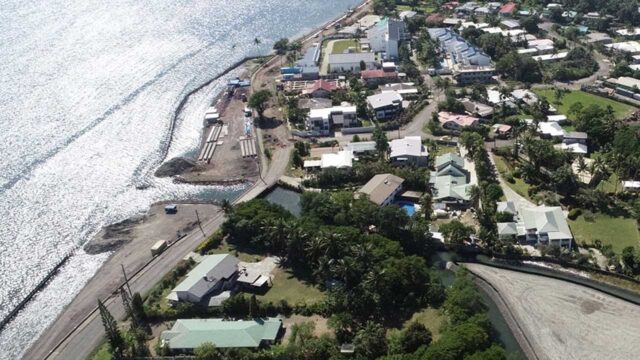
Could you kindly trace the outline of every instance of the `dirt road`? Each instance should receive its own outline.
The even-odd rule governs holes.
[[[485,279],[500,293],[540,359],[560,360],[579,359],[638,359],[640,352],[640,343],[637,338],[640,333],[640,307],[600,292],[564,281],[476,264],[464,264],[469,270]]]

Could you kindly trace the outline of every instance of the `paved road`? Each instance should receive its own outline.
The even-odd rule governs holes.
[[[52,332],[47,330],[23,358],[28,359],[86,359],[103,340],[104,332],[98,312],[93,311],[90,316],[80,323],[78,328],[74,330],[71,334],[52,354],[47,354],[68,334]],[[159,256],[138,274],[130,279],[130,285],[133,292],[145,293],[149,291],[160,279],[164,274],[194,249],[205,238],[197,228]],[[274,152],[268,169],[263,169],[262,174],[263,181],[259,181],[249,190],[239,198],[237,202],[247,201],[254,198],[267,188],[276,182],[286,170],[288,164],[290,147],[285,147]],[[104,301],[106,306],[116,319],[123,319],[125,315],[120,299],[117,295]],[[223,222],[223,213],[221,212],[203,225],[204,232],[211,235]],[[87,301],[96,302],[97,299],[87,299]],[[60,317],[59,321],[66,321],[64,317]]]

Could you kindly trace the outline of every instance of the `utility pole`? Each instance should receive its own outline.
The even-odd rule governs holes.
[[[121,266],[125,281],[125,284],[129,293],[130,297],[132,294],[129,284],[129,281],[123,264],[121,264]]]
[[[197,209],[196,208],[195,212],[197,219],[198,225],[203,235],[203,237],[207,238],[206,237],[206,235],[201,225],[201,223]]]

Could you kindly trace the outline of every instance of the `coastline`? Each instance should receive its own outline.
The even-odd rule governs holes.
[[[65,349],[65,341],[68,345],[77,330],[86,331],[100,321],[96,315],[97,307],[75,309],[73,303],[80,298],[79,293],[74,298],[55,319],[22,354],[22,358],[59,358]],[[196,229],[175,242],[160,256],[153,258],[139,269],[130,279],[133,286],[136,280],[143,284],[141,294],[145,293],[144,287],[153,286],[158,279],[158,273],[165,274],[167,267],[172,268],[180,254],[189,252],[204,239]],[[260,195],[263,191],[272,187],[286,170],[290,145],[276,151],[273,155],[274,160],[267,162],[265,157],[261,140],[258,134],[258,142],[260,149],[260,161],[263,165],[259,167],[261,181],[255,181],[233,200],[232,203],[247,201]],[[251,75],[252,80],[261,71],[270,67],[279,56],[266,55],[257,57],[246,57],[224,71],[187,94],[176,109],[170,125],[169,138],[161,161],[155,164],[155,169],[166,160],[175,128],[176,120],[190,96],[223,76],[257,58],[271,58],[259,66]],[[343,13],[334,19],[314,28],[300,39],[304,43],[346,18],[360,14],[370,4],[370,0],[365,0],[350,12]],[[98,283],[97,279],[106,272],[105,265],[124,251],[118,248],[83,287],[81,292],[90,291],[91,284]],[[212,233],[222,222],[223,214],[219,210],[216,215],[202,225],[202,232]],[[91,347],[90,351],[97,346],[103,337],[101,328],[98,334],[91,333],[98,338],[92,342],[81,339],[78,343]],[[117,298],[112,290],[110,296],[103,299],[106,306],[117,306]],[[239,179],[233,179],[228,181],[203,184],[201,185],[238,185]],[[112,287],[115,286],[115,291],[122,286],[119,275],[112,278]],[[122,308],[112,313],[116,318],[121,317]],[[152,277],[156,280],[145,284],[144,276]],[[95,302],[98,294],[92,293],[91,303]],[[104,289],[110,284],[97,284]],[[195,185],[199,183],[187,182]],[[177,243],[177,250],[173,249]],[[41,343],[46,340],[46,344]]]

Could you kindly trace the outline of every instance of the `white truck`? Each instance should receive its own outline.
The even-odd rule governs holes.
[[[159,240],[152,246],[150,250],[152,256],[156,256],[160,254],[166,249],[168,244],[166,240]]]

